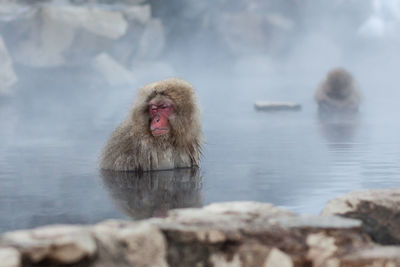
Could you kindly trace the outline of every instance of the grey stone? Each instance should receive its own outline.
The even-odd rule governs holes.
[[[24,257],[29,258],[34,263],[36,263],[46,259],[66,264],[74,263],[79,261],[86,257],[90,257],[95,254],[97,247],[93,238],[89,232],[84,228],[79,226],[59,225],[43,227],[31,230],[21,230],[7,233],[3,235],[2,242],[14,247],[20,251]]]
[[[238,254],[235,254],[231,259],[226,257],[226,255],[222,253],[217,253],[210,256],[210,264],[211,262],[212,266],[227,267],[241,267],[242,265]]]
[[[383,244],[400,244],[400,189],[384,189],[382,190],[366,190],[357,192],[353,192],[329,201],[321,213],[324,215],[339,215],[344,217],[360,219],[363,223],[364,231],[370,235],[374,241]]]
[[[13,49],[13,58],[19,63],[23,65],[35,67],[51,67],[65,64],[65,59],[63,53],[72,45],[75,33],[74,27],[70,25],[64,25],[63,22],[56,19],[49,14],[48,10],[44,8],[43,10],[37,10],[35,18],[27,18],[23,20],[29,23],[27,31],[28,38],[18,40],[16,44],[16,49]],[[42,23],[39,23],[38,20],[42,20]]]
[[[374,266],[400,266],[400,246],[377,246],[363,233],[360,221],[333,216],[301,216],[266,203],[248,202],[211,203],[203,208],[189,208],[170,211],[165,218],[156,218],[135,222],[111,220],[91,226],[50,226],[29,230],[24,230],[6,233],[0,239],[0,258],[16,267],[22,265],[21,260],[28,266],[44,263],[99,267],[113,266],[117,267],[134,266],[142,267],[149,266],[241,266],[285,267],[304,266],[327,267]]]
[[[294,264],[290,256],[278,249],[274,248],[270,251],[270,252],[263,266],[264,267],[292,267],[295,265]]]
[[[26,18],[25,21],[29,21],[29,28],[25,30],[28,32],[29,37],[21,40],[17,40],[16,49],[13,50],[13,56],[15,60],[24,65],[35,67],[50,67],[59,66],[65,64],[73,59],[78,61],[85,57],[89,57],[96,53],[107,48],[113,40],[116,40],[125,34],[128,25],[121,13],[113,11],[92,7],[56,5],[46,5],[38,8],[33,18]],[[20,24],[15,26],[19,30]]]
[[[272,218],[270,222],[277,223],[281,226],[288,228],[305,228],[328,229],[361,229],[361,223],[359,220],[342,218],[338,216],[328,216],[320,217],[322,216],[304,215],[298,216],[292,216]]]
[[[95,265],[96,266],[133,266],[142,267],[151,266],[164,267],[168,266],[166,259],[166,241],[164,237],[158,229],[152,225],[145,223],[132,223],[122,222],[114,220],[111,220],[95,225],[92,231],[99,243],[100,249],[99,258]]]
[[[4,248],[0,248],[0,265],[3,267],[20,267],[21,265],[21,256],[18,250],[15,249],[10,247],[2,247]]]
[[[219,262],[222,266],[230,264],[235,267],[238,261],[243,266],[275,266],[280,259],[286,266],[300,266],[310,261],[323,265],[334,260],[346,251],[339,249],[332,250],[329,246],[332,242],[346,244],[346,248],[359,247],[369,243],[368,239],[361,233],[361,223],[356,220],[345,219],[339,217],[299,216],[287,211],[279,209],[269,204],[250,202],[232,202],[230,203],[217,203],[207,206],[202,209],[183,209],[171,211],[165,219],[151,219],[150,222],[158,226],[166,236],[168,241],[168,255],[169,263],[173,266],[192,266],[204,264],[209,260],[213,262]],[[221,247],[230,252],[225,255],[226,263],[221,253]],[[315,240],[327,240],[321,245],[317,246]],[[325,247],[327,251],[322,258],[320,256]],[[310,247],[314,248],[313,252],[309,251]],[[321,238],[317,238],[319,233]]]
[[[306,255],[307,259],[309,259],[313,264],[313,266],[336,266],[338,260],[334,256],[338,253],[338,249],[335,238],[327,235],[323,233],[314,233],[316,234],[311,234],[307,236],[306,243],[309,247],[309,249]]]
[[[128,25],[121,13],[93,7],[69,6],[56,6],[50,5],[42,8],[42,14],[43,18],[49,20],[49,23],[53,22],[57,22],[63,25],[72,27],[73,28],[82,28],[93,34],[115,40],[125,34]]]
[[[223,214],[237,214],[254,216],[258,216],[259,214],[278,215],[282,216],[283,215],[294,215],[293,213],[287,210],[281,209],[269,203],[265,203],[246,201],[236,201],[238,202],[232,201],[234,202],[225,202],[209,204],[203,208],[204,210],[216,213]]]
[[[391,267],[400,266],[400,246],[388,246],[384,247],[378,246],[373,247],[362,249],[354,253],[350,253],[350,254],[340,259],[340,267],[359,267],[363,266],[384,267]]]
[[[23,230],[6,233],[2,236],[0,244],[8,247],[0,248],[0,259],[7,259],[11,263],[20,263],[17,260],[24,257],[26,264],[40,264],[44,262],[48,262],[56,264],[83,264],[86,266],[132,266],[143,267],[148,266],[167,267],[166,254],[166,242],[164,237],[158,229],[149,223],[138,223],[110,220],[90,227],[65,225],[47,226],[31,230]]]

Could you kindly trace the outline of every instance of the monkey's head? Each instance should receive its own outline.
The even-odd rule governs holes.
[[[163,140],[169,139],[176,144],[188,142],[193,142],[193,139],[200,138],[201,134],[201,128],[199,115],[194,90],[191,84],[181,79],[175,78],[168,79],[152,83],[145,86],[139,90],[137,99],[133,109],[132,118],[135,126],[140,125],[142,133],[146,131],[153,139]]]
[[[351,94],[351,90],[353,81],[353,78],[350,73],[345,70],[341,68],[338,68],[331,71],[327,74],[326,85],[327,83],[327,95],[333,98],[338,99],[345,99]]]

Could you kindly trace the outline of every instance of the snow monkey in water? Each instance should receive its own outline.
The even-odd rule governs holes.
[[[191,84],[181,79],[175,78],[171,78],[148,84],[140,89],[133,107],[124,121],[113,132],[102,153],[100,167],[106,169],[122,171],[135,170],[141,171],[158,170],[198,166],[201,152],[202,137],[200,117],[194,90]]]
[[[320,113],[355,113],[358,111],[359,105],[361,101],[361,94],[357,83],[349,72],[342,68],[337,68],[330,71],[327,75],[326,79],[320,84],[316,90],[315,94],[315,98],[318,104]]]

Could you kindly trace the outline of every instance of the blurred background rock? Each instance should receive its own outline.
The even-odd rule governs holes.
[[[267,1],[247,0],[184,1],[180,0],[165,1],[161,0],[35,0],[1,0],[0,5],[0,31],[5,43],[2,54],[9,55],[12,61],[1,61],[1,68],[7,70],[1,78],[8,88],[17,82],[14,73],[21,77],[21,71],[43,68],[61,68],[64,72],[68,70],[82,79],[93,74],[100,74],[93,80],[106,82],[111,86],[118,86],[152,78],[152,73],[157,73],[159,78],[180,74],[184,71],[194,71],[201,68],[235,70],[241,72],[268,71],[274,61],[282,61],[291,54],[303,37],[317,28],[328,30],[333,17],[339,24],[346,25],[347,32],[343,34],[342,27],[336,27],[340,32],[330,31],[337,42],[349,43],[346,39],[354,39],[358,31],[365,35],[369,33],[369,23],[373,3],[366,1],[323,1],[319,2],[291,0],[285,1],[271,0]],[[322,42],[320,36],[314,36],[312,41]]]

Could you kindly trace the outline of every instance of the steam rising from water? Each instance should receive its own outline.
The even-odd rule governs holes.
[[[400,0],[349,1],[244,1],[177,1],[150,0],[153,16],[160,20],[165,30],[165,45],[161,54],[153,59],[145,58],[122,66],[146,72],[134,84],[112,87],[82,59],[77,65],[55,68],[33,68],[14,64],[20,80],[14,89],[14,97],[0,98],[0,214],[8,214],[0,222],[0,230],[33,226],[54,222],[88,223],[111,217],[123,217],[112,205],[97,170],[97,157],[109,134],[125,116],[134,98],[136,89],[145,83],[164,78],[172,73],[193,83],[197,90],[202,110],[206,143],[202,165],[200,169],[203,185],[197,199],[205,204],[214,201],[237,200],[255,200],[268,202],[306,212],[317,213],[328,199],[351,190],[370,188],[399,186],[398,178],[400,171],[399,127],[397,121],[399,92],[398,88],[400,11]],[[314,90],[329,69],[339,66],[349,69],[359,83],[364,96],[359,117],[343,122],[324,123],[318,120],[313,96]],[[297,102],[303,105],[302,112],[259,113],[252,110],[255,100],[276,100]],[[136,43],[133,37],[124,41],[124,45]],[[13,48],[14,40],[6,39],[9,49]],[[149,46],[161,40],[150,38]],[[7,38],[7,30],[3,24],[1,31]],[[123,44],[114,49],[121,52]],[[115,6],[104,6],[110,9],[119,9]]]

